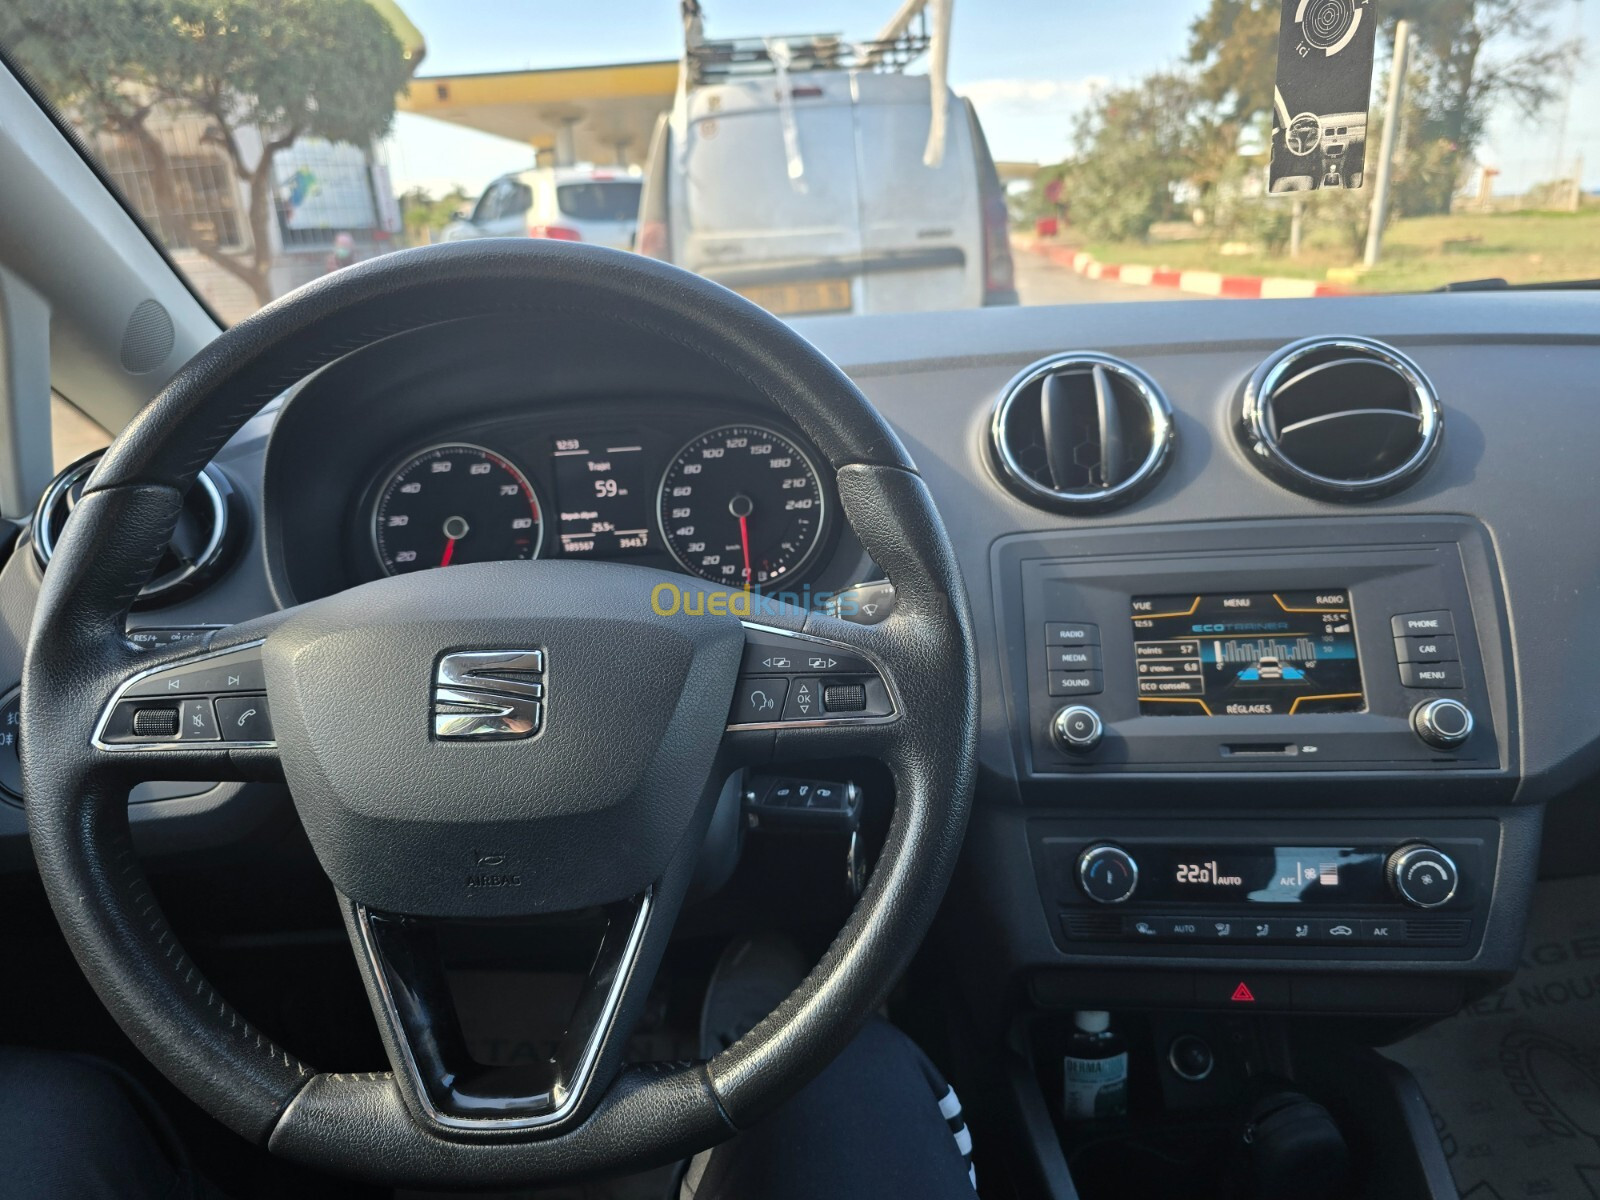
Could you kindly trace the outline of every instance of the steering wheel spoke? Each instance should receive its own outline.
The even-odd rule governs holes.
[[[149,661],[141,654],[103,705],[89,740],[101,768],[131,778],[260,779],[282,776],[262,655],[264,638],[259,631],[224,630],[205,648],[186,646]]]
[[[397,1084],[414,1114],[428,1127],[457,1134],[514,1133],[533,1138],[569,1123],[608,1079],[628,1028],[652,982],[657,955],[646,950],[663,939],[673,915],[653,887],[627,899],[574,912],[485,922],[428,918],[378,912],[346,900],[347,923],[391,1059]],[[520,998],[485,1015],[478,1000],[486,985]],[[483,865],[485,883],[502,878],[491,861]]]
[[[894,644],[878,630],[814,613],[807,616],[803,628],[780,628],[755,617],[745,621],[745,648],[730,711],[727,735],[731,743],[749,745],[753,733],[767,732],[773,740],[763,747],[775,762],[846,756],[885,758],[892,753],[905,705],[887,654]]]

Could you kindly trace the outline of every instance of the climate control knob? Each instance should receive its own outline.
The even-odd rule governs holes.
[[[1116,904],[1124,902],[1132,896],[1137,885],[1139,873],[1137,864],[1128,852],[1115,845],[1101,844],[1086,849],[1079,857],[1077,871],[1079,885],[1090,899],[1099,904]]]
[[[1448,698],[1439,698],[1420,702],[1411,714],[1412,727],[1417,736],[1428,745],[1442,749],[1454,748],[1466,742],[1473,732],[1474,722],[1470,709],[1460,701]]]
[[[1071,754],[1086,754],[1094,750],[1101,742],[1104,731],[1103,722],[1094,709],[1081,705],[1070,705],[1059,710],[1052,721],[1051,732],[1055,743],[1064,751]]]
[[[1436,908],[1448,902],[1456,893],[1460,880],[1456,864],[1447,854],[1429,845],[1417,843],[1403,847],[1391,854],[1387,862],[1387,878],[1392,889],[1401,900],[1420,908]]]

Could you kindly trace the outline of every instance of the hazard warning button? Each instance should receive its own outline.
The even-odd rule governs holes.
[[[1197,999],[1203,1006],[1246,1011],[1264,1009],[1287,1009],[1291,1000],[1288,977],[1267,975],[1205,975],[1197,977]]]

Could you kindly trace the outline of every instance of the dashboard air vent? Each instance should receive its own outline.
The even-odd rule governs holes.
[[[1389,495],[1409,485],[1430,462],[1442,436],[1442,414],[1432,385],[1414,362],[1390,346],[1361,337],[1310,338],[1288,345],[1259,366],[1245,387],[1237,433],[1253,462],[1267,474],[1290,489],[1328,500],[1357,501]]]
[[[135,608],[170,603],[201,585],[216,572],[227,546],[229,504],[232,488],[220,471],[208,464],[186,496],[168,548],[135,603]],[[48,566],[64,526],[102,452],[97,451],[74,462],[57,475],[44,492],[35,511],[32,532],[33,551],[41,569]]]
[[[1004,481],[1025,500],[1061,511],[1081,511],[1112,507],[1138,497],[1156,481],[1170,454],[1174,431],[1170,405],[1153,380],[1131,365],[1111,357],[1089,352],[1071,352],[1036,362],[1007,384],[995,408],[990,429],[993,448]]]

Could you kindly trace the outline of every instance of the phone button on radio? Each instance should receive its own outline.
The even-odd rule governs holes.
[[[219,696],[215,701],[218,724],[223,740],[233,742],[271,742],[274,737],[266,695]]]

